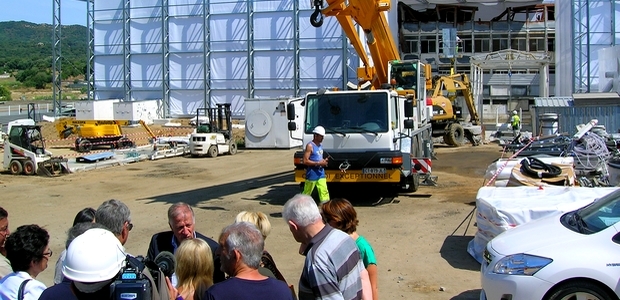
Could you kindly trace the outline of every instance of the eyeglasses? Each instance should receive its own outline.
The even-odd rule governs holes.
[[[52,257],[53,253],[53,252],[50,248],[49,252],[47,252],[43,253],[43,256]]]
[[[128,231],[131,231],[133,228],[133,224],[129,222],[128,221],[127,228],[128,226]]]

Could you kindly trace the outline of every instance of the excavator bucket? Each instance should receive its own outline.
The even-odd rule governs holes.
[[[38,162],[37,174],[41,176],[54,177],[70,173],[70,171],[67,163],[69,159],[60,157],[52,157],[52,158],[43,162]]]

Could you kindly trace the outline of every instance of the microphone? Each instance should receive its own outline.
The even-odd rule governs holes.
[[[166,277],[171,277],[175,270],[175,259],[174,255],[170,252],[166,251],[162,251],[155,257],[154,261],[155,263]]]

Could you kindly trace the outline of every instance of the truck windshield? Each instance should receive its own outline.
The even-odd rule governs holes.
[[[313,128],[319,125],[325,127],[327,133],[347,134],[350,133],[375,133],[387,132],[389,128],[388,123],[388,102],[390,98],[388,92],[348,92],[328,93],[321,95],[308,95],[306,102],[307,107],[306,112],[306,117],[305,132],[311,134]]]
[[[393,62],[391,65],[391,78],[396,79],[396,88],[410,89],[417,90],[417,66],[415,63],[407,62]]]

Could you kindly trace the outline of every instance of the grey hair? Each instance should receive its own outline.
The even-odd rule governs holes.
[[[235,249],[241,253],[242,262],[252,269],[259,269],[264,248],[264,240],[261,232],[256,227],[256,226],[248,222],[237,222],[239,223],[234,223],[224,228],[221,234],[222,236],[227,235],[225,242],[229,257]]]
[[[171,222],[178,216],[182,214],[185,210],[189,210],[192,216],[192,220],[195,224],[195,219],[194,212],[192,208],[189,204],[182,202],[178,202],[169,207],[168,212],[168,221],[171,226],[172,226]]]
[[[69,246],[72,241],[78,236],[82,234],[88,230],[94,228],[100,228],[108,230],[107,229],[107,228],[101,224],[89,222],[81,222],[83,223],[78,223],[69,229],[67,233],[67,239],[65,244],[65,248],[68,249]]]
[[[286,202],[283,208],[282,217],[286,222],[291,221],[297,225],[301,227],[305,227],[310,225],[322,219],[319,209],[314,200],[311,196],[303,194],[297,194],[290,199]]]
[[[122,233],[123,228],[125,222],[131,222],[130,210],[124,203],[118,200],[114,199],[110,199],[102,203],[96,211],[95,218],[95,222],[104,226],[113,233],[118,236]]]

